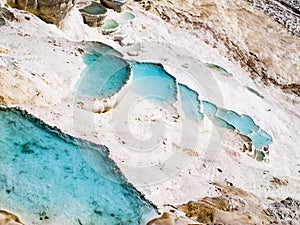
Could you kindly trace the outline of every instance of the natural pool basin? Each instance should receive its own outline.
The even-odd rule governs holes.
[[[198,97],[198,93],[192,90],[185,85],[178,83],[181,100],[181,106],[183,110],[186,117],[187,118],[199,122],[203,119],[203,115],[200,111],[200,107],[201,103]]]
[[[79,10],[83,17],[85,23],[93,27],[99,26],[104,22],[102,22],[105,18],[107,15],[107,9],[99,3],[94,1],[92,1],[89,5]]]
[[[212,121],[214,125],[234,131],[238,131],[240,134],[245,135],[251,139],[254,147],[259,150],[264,148],[268,148],[270,143],[272,143],[272,137],[262,130],[256,125],[251,117],[247,115],[241,115],[231,110],[228,110],[217,106],[213,103],[208,101],[199,99],[199,94],[185,85],[177,82],[175,77],[168,73],[161,64],[130,61],[131,68],[133,73],[133,79],[129,85],[129,89],[141,97],[149,99],[158,103],[167,103],[171,105],[178,101],[177,96],[179,92],[181,106],[186,118],[200,123],[204,115],[208,117]],[[80,91],[91,96],[98,96],[104,98],[118,92],[128,80],[128,75],[126,78],[126,70],[122,69],[115,71],[118,66],[113,66],[111,71],[104,71],[107,64],[109,69],[111,64],[113,64],[115,58],[117,63],[122,59],[113,52],[113,54],[99,53],[107,50],[103,49],[95,53],[86,54],[85,59],[88,68],[84,72],[87,78],[79,84],[84,88]],[[95,83],[104,83],[108,86],[103,89],[101,85],[96,88],[102,90],[96,94]],[[127,61],[120,63],[121,67],[127,68],[126,65]],[[100,75],[103,71],[105,75]],[[97,73],[101,76],[97,78]],[[103,79],[107,76],[110,78]],[[96,82],[97,79],[100,81]],[[93,93],[88,93],[92,91]]]
[[[117,21],[113,19],[106,19],[101,27],[101,29],[103,33],[103,34],[107,34],[117,31],[119,27],[119,25]]]
[[[27,224],[101,224],[105,225],[118,224],[139,225],[142,215],[154,209],[132,186],[128,184],[114,163],[108,156],[108,150],[103,146],[98,146],[66,135],[57,130],[50,127],[21,111],[14,109],[6,109],[0,108],[0,124],[1,128],[0,151],[0,206],[19,215]],[[89,165],[93,163],[93,169]],[[89,163],[84,159],[88,158]]]
[[[177,99],[177,92],[176,79],[165,71],[162,65],[153,63],[145,63],[131,62],[133,73],[133,81],[131,87],[132,91],[136,92],[143,97],[159,102],[169,102],[170,104],[174,103]]]
[[[77,82],[76,89],[80,94],[95,98],[99,98],[102,99],[110,97],[120,91],[130,78],[131,70],[130,64],[121,58],[117,56],[109,54],[97,55],[91,54],[87,54],[85,59],[86,67],[81,74],[81,79]]]
[[[253,132],[258,130],[259,128],[249,116],[245,115],[240,115],[235,112],[231,110],[228,110],[220,108],[219,109],[216,114],[216,117],[223,119],[225,121],[226,121],[237,129],[240,133],[244,135],[248,135]]]

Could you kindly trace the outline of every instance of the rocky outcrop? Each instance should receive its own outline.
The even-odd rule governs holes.
[[[188,225],[195,225],[199,223],[186,219],[188,218],[186,218],[178,217],[178,216],[170,214],[165,212],[160,218],[156,218],[147,223],[147,225]]]
[[[0,8],[0,18],[2,18],[9,21],[13,21],[15,18],[14,14],[9,10],[7,8],[1,7]]]
[[[0,225],[23,225],[23,224],[17,216],[9,212],[2,210],[0,210]]]
[[[300,37],[300,4],[295,1],[289,0],[280,0],[282,1],[276,0],[271,1],[259,0],[249,0],[252,4],[261,9],[268,15],[272,17],[279,23],[285,26],[289,32],[290,31],[293,34],[299,37]]]
[[[43,20],[49,23],[52,23],[59,26],[62,20],[72,8],[75,4],[75,0],[51,0],[53,1],[45,0],[7,0],[7,3],[12,7],[28,11],[34,14],[39,17]]]
[[[121,12],[122,10],[122,8],[126,2],[126,0],[101,0],[101,3],[107,7],[113,9],[118,12]]]
[[[290,197],[280,201],[271,202],[270,199],[261,198],[251,193],[235,187],[222,185],[215,183],[216,191],[221,195],[214,197],[206,197],[196,201],[191,201],[185,204],[180,205],[176,207],[172,205],[172,209],[168,213],[164,213],[161,217],[151,221],[146,225],[165,225],[198,224],[216,224],[223,225],[228,224],[233,225],[248,224],[246,225],[267,224],[287,224],[296,225],[300,220],[300,202]],[[186,217],[177,215],[180,211],[185,213]],[[187,223],[187,218],[196,222],[191,222]],[[181,223],[181,221],[185,221],[185,223]]]
[[[300,201],[298,201],[290,197],[287,198],[283,200],[274,202],[271,204],[269,206],[265,211],[266,214],[275,219],[277,223],[282,224],[298,224],[300,221]]]

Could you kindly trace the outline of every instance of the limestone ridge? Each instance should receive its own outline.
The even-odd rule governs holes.
[[[32,13],[49,23],[52,23],[59,26],[61,21],[67,14],[72,8],[75,4],[75,0],[54,0],[50,1],[46,0],[7,0],[7,3],[12,7],[28,11]]]

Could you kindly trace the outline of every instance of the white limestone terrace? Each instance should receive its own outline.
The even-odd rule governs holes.
[[[213,48],[198,39],[196,35],[165,23],[152,14],[132,9],[136,16],[135,23],[132,27],[135,41],[139,43],[139,50],[133,47],[123,47],[103,36],[95,29],[84,26],[75,10],[64,22],[65,33],[54,26],[43,22],[31,14],[11,9],[17,19],[1,27],[0,52],[1,79],[0,88],[1,101],[11,106],[16,105],[28,111],[52,126],[57,126],[65,133],[107,146],[110,150],[111,157],[121,169],[125,176],[151,201],[160,207],[166,204],[180,204],[209,195],[217,194],[211,181],[225,183],[227,182],[263,197],[282,198],[290,196],[300,199],[300,181],[299,124],[299,98],[284,93],[275,87],[265,86],[250,79],[248,73],[235,63],[228,61]],[[165,109],[144,99],[139,104],[139,108],[133,108],[127,122],[134,137],[143,141],[151,135],[151,122],[160,119],[166,124],[166,131],[160,151],[150,152],[131,151],[115,132],[114,122],[116,118],[114,109],[101,114],[79,109],[73,93],[74,87],[85,67],[81,53],[83,44],[70,41],[70,37],[79,41],[98,41],[108,44],[123,53],[126,59],[159,63],[181,83],[186,85],[199,93],[204,100],[215,100],[217,104],[240,114],[247,114],[273,137],[273,142],[270,146],[269,163],[258,162],[239,151],[244,142],[237,133],[221,130],[221,144],[214,149],[205,150],[213,133],[213,124],[207,119],[201,125],[202,133],[197,134],[197,142],[192,150],[181,148],[177,143],[181,137],[183,120],[173,108]],[[163,166],[169,156],[173,154],[174,146],[187,159],[170,173],[169,168]],[[234,76],[224,76],[222,72],[207,69],[203,63],[213,63],[223,67]],[[204,82],[210,78],[212,82],[200,83],[196,79],[199,75],[199,69],[206,72]],[[288,182],[285,186],[274,186],[270,181],[275,177]],[[140,173],[138,169],[146,166],[155,170]],[[162,177],[155,177],[147,173],[161,171]],[[247,87],[256,90],[264,99],[252,93]],[[217,89],[208,85],[217,82]],[[192,128],[187,132],[196,133]],[[218,90],[220,95],[214,95]],[[155,179],[149,181],[149,177]],[[131,54],[133,50],[136,54]]]

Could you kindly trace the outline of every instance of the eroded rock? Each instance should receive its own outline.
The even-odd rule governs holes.
[[[113,9],[118,12],[121,12],[124,5],[125,5],[126,1],[127,0],[101,0],[101,3],[105,6],[109,8]]]
[[[271,203],[267,209],[265,210],[266,214],[273,218],[278,222],[281,224],[298,224],[300,221],[300,201],[298,201],[290,197],[287,198],[283,200]]]
[[[147,225],[188,225],[186,224],[191,225],[199,224],[185,218],[179,217],[175,215],[170,214],[165,212],[165,213],[159,218],[154,219],[147,223]]]
[[[0,210],[0,225],[24,225],[17,216],[9,212],[2,210]]]
[[[43,20],[49,23],[52,23],[59,26],[61,21],[65,17],[75,4],[75,0],[54,0],[50,1],[46,0],[7,0],[7,3],[12,7],[28,11],[34,14],[39,17]]]

